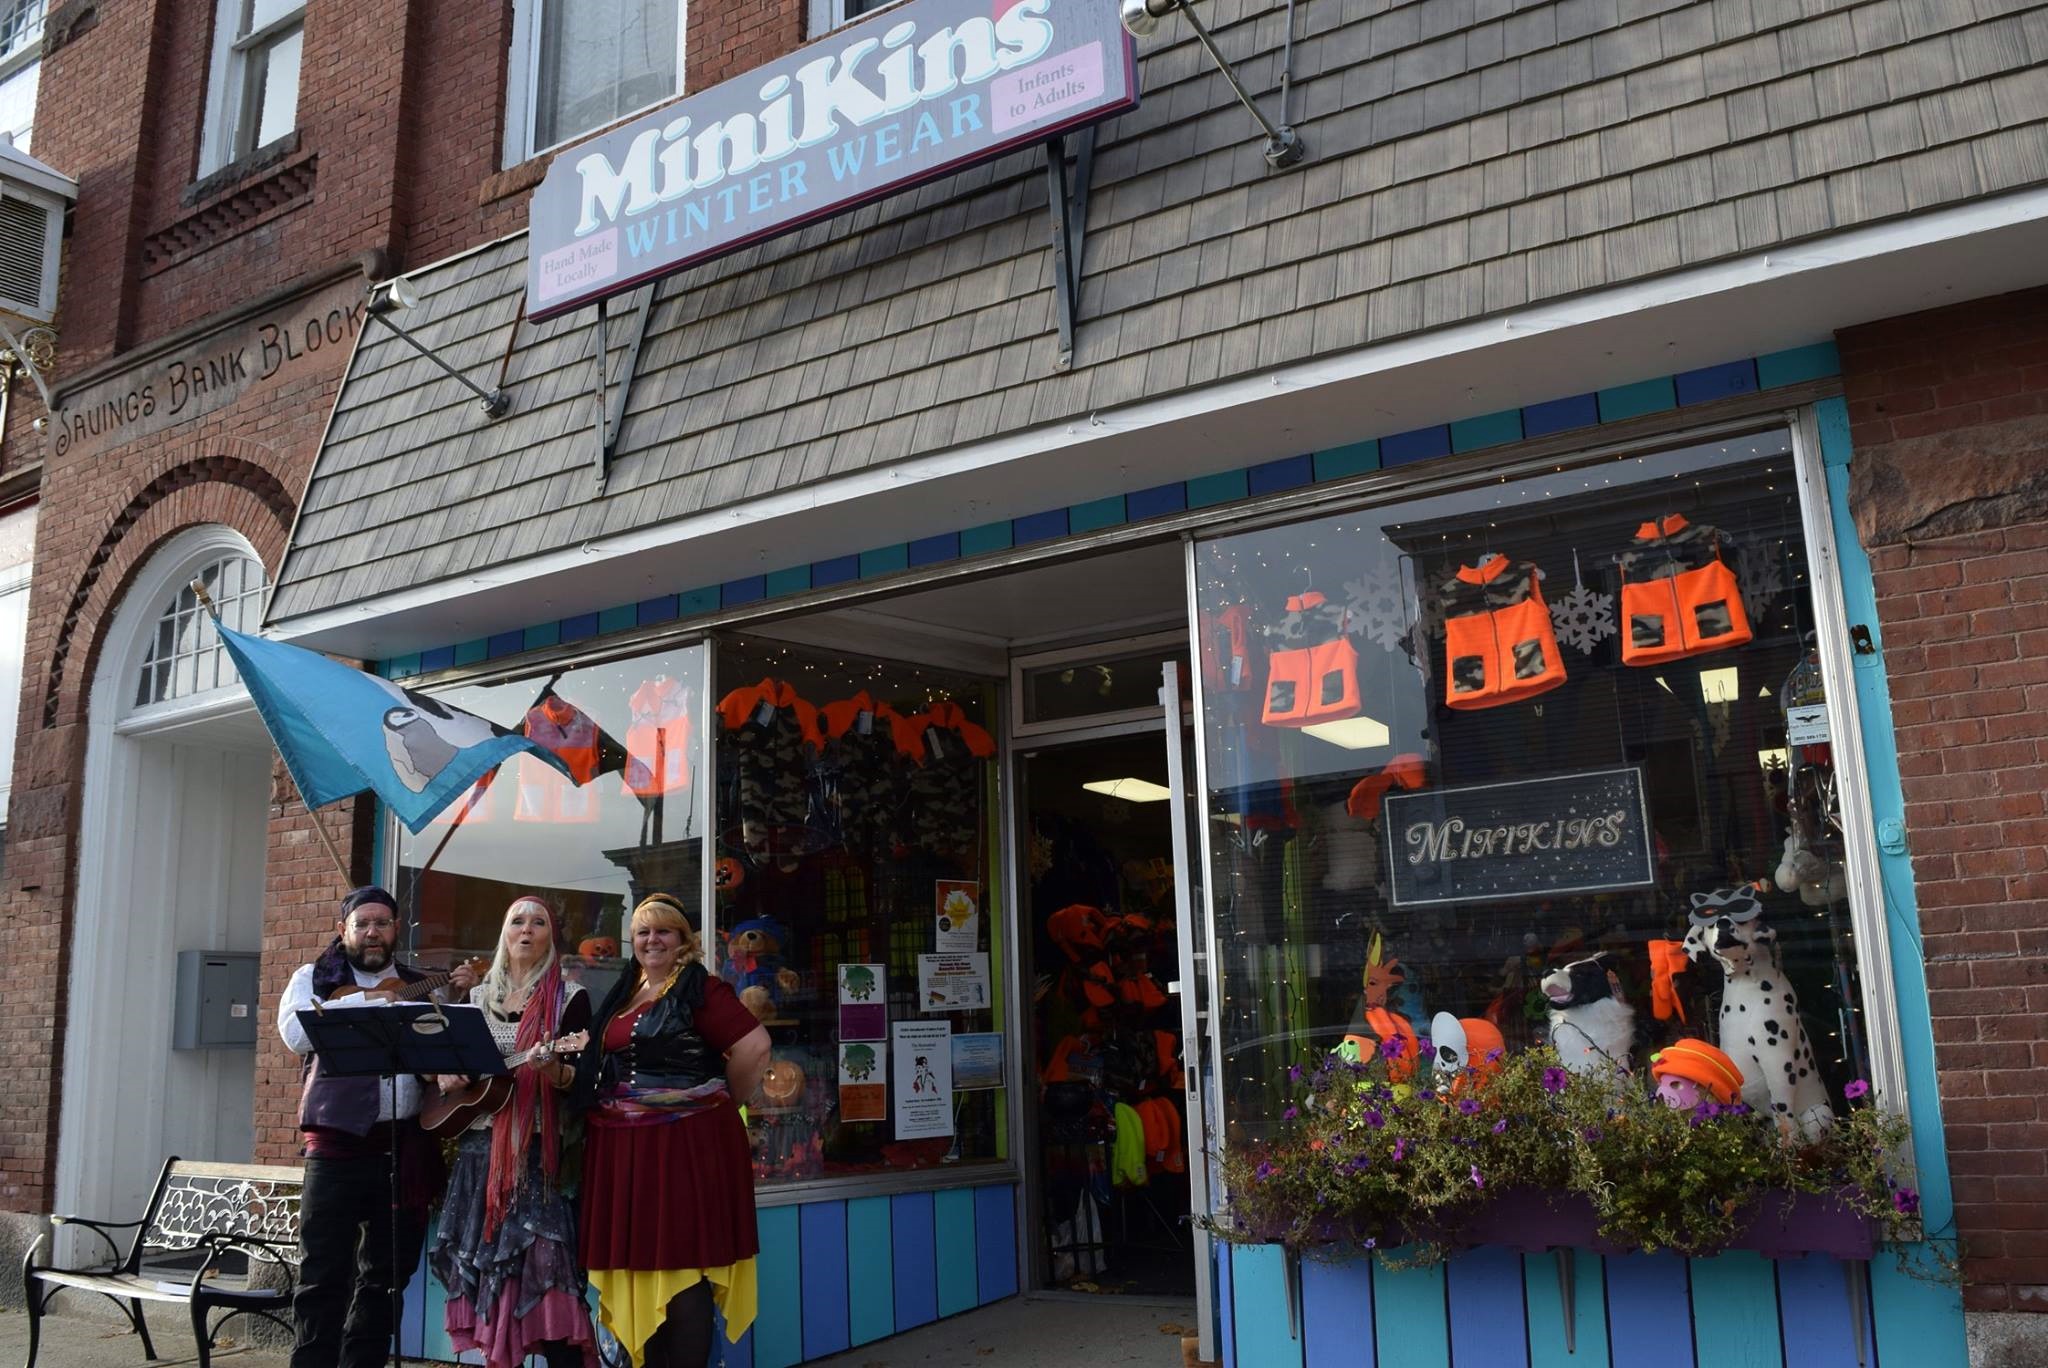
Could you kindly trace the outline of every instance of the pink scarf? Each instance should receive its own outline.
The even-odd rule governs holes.
[[[524,1064],[515,1072],[513,1098],[494,1121],[487,1178],[485,1237],[493,1236],[511,1206],[514,1195],[525,1174],[527,1146],[539,1117],[542,1144],[541,1161],[543,1173],[551,1183],[557,1175],[559,1160],[559,1129],[556,1090],[536,1068]],[[528,1050],[551,1040],[562,1009],[565,992],[558,956],[535,986],[523,1010],[515,1038],[515,1049]]]

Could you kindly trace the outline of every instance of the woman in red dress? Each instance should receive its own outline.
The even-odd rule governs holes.
[[[634,909],[630,925],[633,965],[598,1010],[593,1031],[598,1047],[587,1054],[579,1083],[589,1109],[580,1250],[606,1326],[642,1368],[701,1368],[710,1354],[713,1303],[724,1313],[728,1338],[736,1343],[753,1322],[756,1307],[755,1256],[758,1251],[750,1147],[738,1104],[754,1095],[770,1056],[768,1034],[729,986],[704,969],[697,935],[676,898],[653,893]]]

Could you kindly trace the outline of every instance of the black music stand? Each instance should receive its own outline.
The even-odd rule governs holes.
[[[401,1075],[457,1074],[480,1077],[506,1073],[504,1061],[480,1008],[467,1005],[444,1007],[429,1003],[394,1002],[376,1006],[301,1009],[297,1014],[325,1077],[380,1077],[387,1083],[395,1114],[397,1078]],[[397,1263],[399,1204],[399,1142],[394,1124],[390,1155],[389,1260],[393,1365],[402,1362],[399,1340],[404,1289]]]

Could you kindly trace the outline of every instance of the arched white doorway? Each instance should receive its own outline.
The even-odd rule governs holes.
[[[229,625],[253,629],[261,609],[265,570],[248,542],[230,528],[208,525],[182,531],[152,555],[114,613],[91,686],[59,1125],[55,1210],[105,1217],[137,1211],[164,1156],[246,1162],[253,1150],[254,1050],[247,1048],[175,1049],[171,1046],[179,951],[259,951],[272,749],[213,627],[188,587],[195,577],[206,582]]]

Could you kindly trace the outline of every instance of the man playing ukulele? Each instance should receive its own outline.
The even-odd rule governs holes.
[[[395,1089],[379,1078],[323,1078],[297,1014],[318,1002],[344,998],[348,1007],[368,1006],[445,991],[449,1001],[463,1001],[478,977],[467,963],[444,975],[426,975],[394,960],[400,928],[394,898],[382,888],[362,886],[342,900],[338,935],[314,963],[297,968],[277,1003],[280,1036],[303,1061],[299,1125],[304,1138],[304,1179],[301,1198],[301,1270],[293,1307],[297,1335],[290,1368],[377,1368],[388,1355],[400,1297],[420,1257],[427,1210],[442,1177],[438,1149],[417,1126],[421,1083],[411,1076],[397,1078]],[[399,1157],[397,1268],[393,1269],[390,1165],[394,1145]]]

